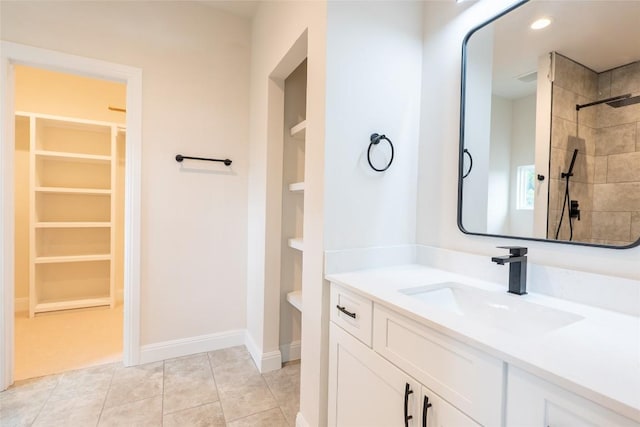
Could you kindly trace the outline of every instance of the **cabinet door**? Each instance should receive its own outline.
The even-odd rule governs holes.
[[[420,402],[420,427],[479,427],[480,425],[444,400],[423,385]]]
[[[503,362],[451,338],[378,304],[374,304],[373,325],[373,349],[396,366],[413,376],[417,381],[435,391],[453,405],[486,426],[500,426],[502,422],[503,388]]]
[[[328,421],[329,426],[350,427],[390,427],[399,426],[420,427],[418,403],[421,391],[420,386],[416,381],[385,360],[331,321],[330,328],[329,406]]]
[[[506,426],[523,427],[593,427],[597,426],[606,427],[640,427],[640,423],[635,422],[603,407],[594,402],[590,401],[514,367],[509,365],[507,403],[507,419]]]

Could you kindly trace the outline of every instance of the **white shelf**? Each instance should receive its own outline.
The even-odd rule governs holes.
[[[107,228],[111,227],[111,222],[39,222],[35,224],[35,228]]]
[[[294,192],[303,192],[305,187],[304,182],[296,182],[298,183],[293,183],[289,184],[289,191]]]
[[[97,195],[109,195],[113,192],[109,189],[102,189],[80,188],[56,187],[44,187],[40,186],[35,188],[36,192],[44,193],[67,194],[74,194]]]
[[[38,264],[56,263],[79,262],[102,261],[111,261],[111,254],[96,254],[94,255],[85,255],[63,256],[57,256],[35,257],[35,263]]]
[[[72,124],[82,125],[86,125],[86,127],[92,127],[109,128],[114,125],[114,123],[110,122],[91,120],[72,117],[54,115],[21,111],[16,111],[14,115],[24,117],[32,117],[38,119],[43,119],[48,122],[52,121],[55,122],[59,122],[56,127],[69,127],[74,125]],[[115,126],[126,129],[126,124],[122,123],[116,123]]]
[[[99,306],[113,306],[115,290],[115,230],[117,182],[117,133],[122,124],[69,118],[33,113],[19,113],[29,118],[30,125],[29,142],[30,159],[29,174],[29,188],[30,196],[29,213],[31,230],[29,247],[31,267],[39,265],[29,277],[30,318],[36,313]],[[99,273],[108,283],[108,290],[98,292],[87,290],[69,293],[75,273],[92,270],[86,274],[90,278]],[[69,274],[69,283],[56,279],[58,284],[48,292],[44,292],[46,284],[46,273],[48,267],[64,265],[65,274]],[[90,233],[95,242],[77,242],[82,246],[72,255],[58,255],[57,245],[73,244],[76,234],[82,235],[91,230],[102,232]],[[48,233],[39,230],[78,230],[69,237],[66,232],[55,232],[55,241],[50,241]],[[82,210],[86,203],[87,214],[77,214],[78,209]],[[98,152],[90,147],[101,148]],[[110,273],[103,274],[107,267]],[[78,220],[84,217],[87,221]]]
[[[97,297],[95,298],[87,298],[74,300],[70,300],[46,302],[42,302],[35,305],[34,313],[37,313],[53,311],[74,309],[101,306],[110,306],[112,302],[110,297]]]
[[[40,150],[35,150],[34,153],[37,158],[42,158],[49,159],[72,162],[81,162],[104,163],[111,163],[111,156],[99,155],[86,154],[78,153],[71,153],[54,151]]]
[[[292,138],[303,140],[305,137],[307,125],[307,121],[303,119],[303,121],[294,126],[290,129],[290,134]]]
[[[286,297],[287,301],[295,308],[299,311],[302,312],[302,291],[292,291],[294,292],[289,292]]]
[[[288,246],[292,248],[301,251],[305,250],[302,248],[304,247],[303,240],[302,238],[293,238],[288,240]]]

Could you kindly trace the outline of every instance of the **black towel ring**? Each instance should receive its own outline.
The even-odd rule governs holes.
[[[394,157],[394,147],[390,139],[384,135],[380,135],[376,133],[372,133],[370,137],[370,143],[367,152],[367,159],[370,166],[374,171],[381,172],[385,171],[389,168],[393,161]],[[391,157],[387,165],[383,168],[376,168],[372,163],[370,153],[371,155],[371,150],[373,146],[379,144],[380,140],[385,140],[388,142],[391,149]]]
[[[470,173],[472,171],[473,165],[473,159],[469,151],[465,148],[463,151],[463,154],[467,154],[469,158],[469,162],[470,162],[468,171],[462,176],[463,179],[467,177]]]

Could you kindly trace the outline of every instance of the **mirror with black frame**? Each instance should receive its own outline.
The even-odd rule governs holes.
[[[459,228],[465,233],[622,248],[640,245],[640,1],[541,1],[531,0],[520,3],[470,32],[463,43],[458,219]]]

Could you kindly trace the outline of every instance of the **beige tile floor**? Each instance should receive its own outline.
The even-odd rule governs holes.
[[[299,404],[299,384],[300,364],[295,362],[285,365],[282,369],[261,375],[244,346],[240,346],[127,368],[117,362],[19,382],[0,394],[0,423],[1,427],[18,426],[173,426],[283,427],[294,426]]]

